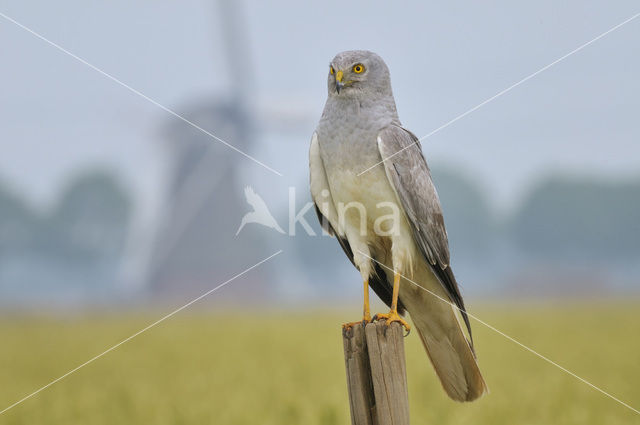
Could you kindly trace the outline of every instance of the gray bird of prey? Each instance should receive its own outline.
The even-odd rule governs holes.
[[[389,71],[381,57],[369,51],[346,51],[336,55],[330,64],[328,75],[328,97],[318,126],[312,137],[310,149],[310,186],[318,217],[324,229],[336,237],[345,253],[361,274],[364,285],[364,316],[362,322],[347,323],[346,327],[372,321],[369,306],[369,286],[390,308],[389,314],[377,314],[374,319],[400,323],[409,331],[409,325],[401,316],[408,312],[446,393],[455,401],[472,401],[486,392],[487,388],[476,361],[470,325],[459,288],[451,268],[448,241],[439,200],[417,137],[401,126],[392,92]],[[460,314],[466,326],[468,339],[459,319]]]

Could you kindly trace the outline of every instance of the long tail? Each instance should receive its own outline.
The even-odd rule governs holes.
[[[415,293],[404,302],[435,370],[447,394],[454,400],[463,402],[475,400],[485,393],[488,389],[479,369],[476,359],[452,306],[423,291]]]

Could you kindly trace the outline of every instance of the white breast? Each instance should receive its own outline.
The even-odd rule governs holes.
[[[379,165],[358,176],[358,174],[375,164],[379,159],[377,144],[370,144],[360,149],[354,149],[353,145],[329,141],[323,146],[314,134],[310,154],[311,182],[312,196],[323,214],[341,237],[346,237],[354,254],[354,260],[364,277],[368,276],[370,265],[369,255],[389,265],[407,265],[400,272],[404,271],[411,274],[413,259],[417,251],[410,226],[406,219],[401,205],[388,179],[383,164]]]

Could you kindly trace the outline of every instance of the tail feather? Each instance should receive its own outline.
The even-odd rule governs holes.
[[[462,402],[475,400],[489,390],[482,376],[475,358],[467,341],[462,332],[449,338],[437,339],[414,320],[418,333],[438,377],[446,393],[454,400]]]
[[[454,400],[463,402],[475,400],[489,391],[479,369],[474,352],[462,329],[462,325],[452,306],[424,291],[405,285],[404,293],[401,285],[401,297],[413,322],[438,377],[446,393]],[[439,291],[436,281],[431,288]]]

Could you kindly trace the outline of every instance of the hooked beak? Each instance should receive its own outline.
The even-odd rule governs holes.
[[[338,94],[339,94],[341,90],[344,86],[343,79],[343,71],[338,71],[337,70],[335,80],[336,78],[336,90]]]

